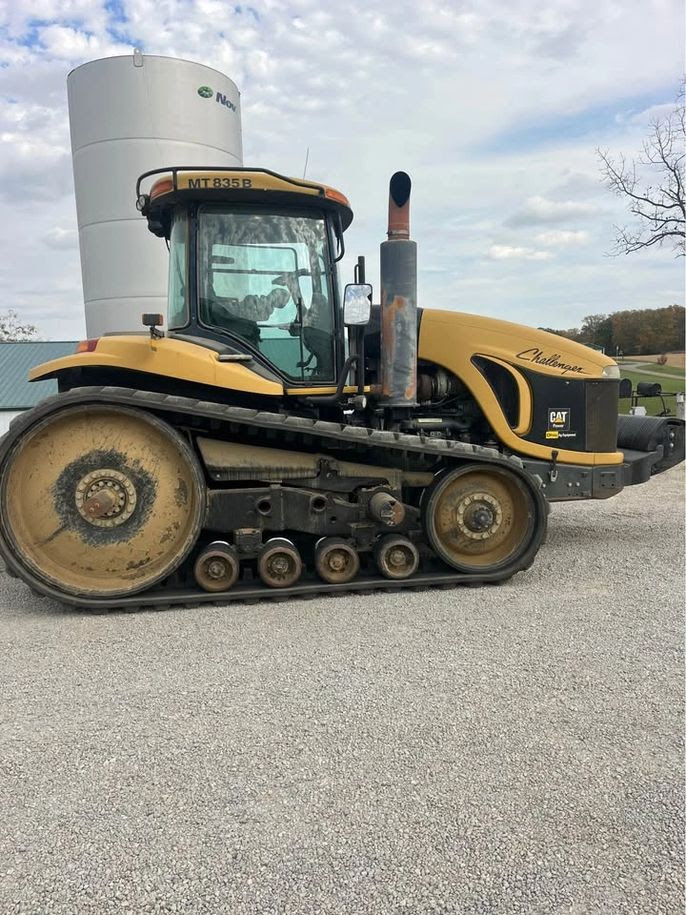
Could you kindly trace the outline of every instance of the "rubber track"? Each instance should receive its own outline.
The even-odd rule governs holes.
[[[65,407],[88,404],[113,404],[139,408],[170,419],[169,414],[174,414],[173,425],[183,424],[183,417],[201,418],[266,430],[280,430],[320,440],[325,448],[326,443],[350,443],[360,448],[376,447],[464,461],[503,465],[528,482],[537,505],[541,523],[534,539],[535,549],[527,551],[517,563],[497,572],[477,575],[448,571],[419,573],[403,581],[393,581],[380,576],[361,577],[347,584],[327,584],[318,580],[301,582],[288,589],[272,589],[260,583],[241,582],[228,592],[210,593],[199,590],[176,590],[160,588],[127,597],[108,600],[77,597],[60,592],[19,568],[0,532],[0,550],[11,572],[24,580],[34,591],[72,607],[91,610],[133,609],[181,604],[243,602],[267,599],[310,598],[320,595],[385,590],[394,591],[463,584],[476,585],[500,582],[529,567],[545,537],[549,505],[544,495],[540,478],[527,473],[521,460],[513,455],[503,455],[494,449],[472,444],[336,423],[227,405],[185,397],[111,386],[77,388],[46,398],[34,408],[21,414],[11,422],[9,432],[0,439],[0,464],[16,439],[36,422]]]

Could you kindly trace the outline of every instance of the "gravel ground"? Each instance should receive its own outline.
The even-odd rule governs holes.
[[[301,601],[281,604],[95,616],[63,611],[0,574],[1,669],[0,904],[1,913],[396,913],[677,913],[683,911],[683,470],[679,468],[605,503],[554,506],[549,539],[532,569],[500,587]]]

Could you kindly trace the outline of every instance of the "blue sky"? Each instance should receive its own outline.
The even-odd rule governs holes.
[[[500,151],[505,154],[554,146],[574,140],[586,139],[592,144],[597,136],[604,134],[613,123],[619,124],[646,111],[663,104],[675,95],[675,82],[671,81],[658,90],[585,107],[578,111],[554,113],[543,116],[535,113],[529,118],[494,136],[476,151],[485,155],[496,154]]]
[[[342,280],[348,280],[356,254],[366,254],[371,281],[378,285],[378,243],[383,239],[388,177],[403,168],[413,177],[413,236],[419,244],[419,292],[421,305],[496,315],[525,323],[569,328],[591,313],[683,302],[683,266],[669,250],[652,250],[629,257],[609,258],[614,223],[626,222],[623,205],[602,186],[595,150],[599,147],[635,155],[652,119],[668,113],[677,92],[683,64],[684,8],[674,0],[631,2],[481,0],[324,3],[313,0],[261,0],[241,5],[214,0],[41,0],[0,0],[0,197],[7,217],[0,226],[2,307],[13,307],[51,338],[81,336],[84,326],[66,103],[66,75],[72,68],[95,57],[131,53],[134,43],[147,52],[198,60],[225,72],[241,89],[245,163],[300,176],[309,146],[308,176],[341,188],[352,202],[356,217],[348,235]]]

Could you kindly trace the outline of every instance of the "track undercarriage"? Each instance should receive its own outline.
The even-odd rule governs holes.
[[[530,566],[545,535],[548,507],[538,478],[526,473],[520,460],[477,445],[322,421],[125,388],[88,387],[56,395],[15,420],[0,446],[0,549],[9,570],[36,591],[71,606],[92,610],[316,595],[325,593],[499,582]]]

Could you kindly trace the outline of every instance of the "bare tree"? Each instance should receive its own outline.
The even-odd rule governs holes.
[[[16,311],[10,310],[0,313],[0,343],[5,342],[23,342],[38,339],[39,333],[38,328],[33,325],[21,322]]]
[[[613,255],[626,254],[656,245],[671,244],[677,256],[684,256],[686,236],[686,203],[684,167],[686,140],[686,111],[683,85],[675,108],[668,116],[652,121],[650,134],[643,144],[641,153],[632,162],[627,162],[623,155],[613,159],[608,151],[597,150],[605,183],[612,192],[626,200],[629,213],[635,218],[632,228],[615,226],[616,233]]]

